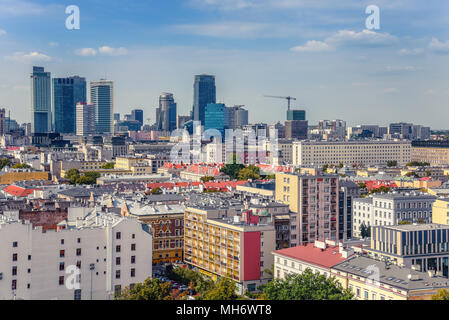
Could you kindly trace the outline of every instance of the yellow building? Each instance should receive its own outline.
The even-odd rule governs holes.
[[[433,147],[413,146],[412,144],[411,153],[411,161],[426,162],[433,166],[448,165],[449,163],[449,147],[439,147],[437,146]],[[426,142],[420,142],[421,145]],[[418,142],[413,142],[416,143]],[[428,142],[431,143],[433,142]]]
[[[12,172],[5,173],[0,176],[0,184],[12,184],[16,182],[26,181],[37,180],[50,180],[50,173],[48,172],[36,171],[10,171]]]
[[[129,171],[130,174],[135,175],[147,175],[153,173],[153,168],[151,164],[149,159],[145,158],[137,157],[117,157],[115,161],[115,169],[120,169]]]
[[[432,221],[433,223],[449,225],[449,198],[440,198],[435,201],[432,208]]]
[[[449,279],[445,277],[435,275],[430,272],[420,272],[412,269],[391,264],[386,264],[385,262],[362,256],[357,256],[336,265],[331,268],[331,276],[333,276],[342,284],[343,288],[348,289],[354,294],[355,299],[360,300],[430,300],[432,295],[436,294],[439,289],[449,289]]]

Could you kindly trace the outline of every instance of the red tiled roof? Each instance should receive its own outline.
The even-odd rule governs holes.
[[[327,268],[331,268],[333,266],[346,260],[339,252],[339,247],[328,247],[324,250],[321,249],[314,246],[314,244],[309,244],[305,246],[299,246],[278,250],[274,252],[274,253],[302,261],[319,266]]]
[[[35,190],[40,190],[42,189],[28,189],[14,185],[9,185],[3,189],[3,191],[9,194],[14,196],[25,197],[33,193],[34,191]]]

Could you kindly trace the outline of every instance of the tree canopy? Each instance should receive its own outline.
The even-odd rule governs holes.
[[[434,300],[449,300],[449,291],[446,289],[440,289],[437,294],[433,295],[432,295],[431,299]]]
[[[238,179],[241,180],[257,179],[261,179],[260,172],[260,168],[257,167],[253,165],[249,165],[248,167],[243,168],[239,170],[238,175]]]
[[[149,277],[142,283],[135,284],[134,288],[132,289],[129,287],[124,288],[122,292],[116,299],[119,300],[173,300],[171,287],[171,283],[167,282],[165,283],[160,280],[156,278],[153,279]]]
[[[343,288],[341,284],[334,278],[328,278],[324,275],[318,273],[314,273],[308,268],[301,274],[288,274],[284,280],[275,279],[267,284],[263,289],[264,298],[271,300],[350,300],[353,298],[353,294],[348,290]]]
[[[104,164],[100,167],[103,169],[114,169],[115,165],[115,163],[113,162],[109,162]]]
[[[66,172],[65,177],[65,178],[70,180],[71,184],[90,184],[88,185],[96,184],[96,179],[100,177],[100,173],[92,171],[86,172],[82,175],[78,169],[71,169]]]

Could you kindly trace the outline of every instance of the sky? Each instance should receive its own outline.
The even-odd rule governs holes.
[[[445,0],[230,0],[86,0],[50,1],[0,0],[0,106],[11,111],[11,117],[21,122],[30,122],[30,73],[33,65],[42,66],[55,77],[78,75],[86,77],[88,81],[106,78],[114,81],[114,112],[129,113],[134,108],[142,108],[146,119],[153,123],[159,95],[163,92],[172,92],[178,105],[178,114],[189,115],[192,108],[194,75],[203,73],[216,75],[217,101],[231,105],[245,105],[249,112],[249,122],[285,122],[287,101],[264,97],[264,95],[291,96],[298,98],[291,104],[295,108],[305,109],[310,125],[322,119],[343,119],[348,125],[367,124],[384,124],[402,121],[430,126],[434,129],[449,129],[449,1]],[[368,16],[365,12],[368,5],[376,5],[380,10],[380,30],[367,30],[365,22]],[[80,30],[66,29],[66,6],[77,5],[80,11]]]

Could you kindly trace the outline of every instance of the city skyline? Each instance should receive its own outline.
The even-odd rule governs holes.
[[[286,104],[280,101],[264,98],[264,94],[289,95],[299,98],[291,107],[306,109],[311,124],[323,119],[344,119],[351,125],[362,123],[385,125],[391,122],[418,122],[436,129],[445,129],[444,118],[449,115],[447,104],[449,97],[447,63],[449,48],[448,20],[444,15],[449,4],[432,0],[433,7],[414,1],[377,1],[380,11],[380,30],[365,30],[365,9],[371,2],[341,1],[337,4],[329,1],[317,4],[312,1],[216,1],[194,0],[183,3],[150,3],[135,1],[125,10],[118,10],[119,4],[113,3],[79,1],[81,16],[81,30],[66,30],[65,25],[65,7],[48,1],[16,1],[2,0],[0,4],[2,22],[0,26],[0,68],[6,71],[0,76],[0,95],[3,104],[19,122],[30,122],[29,107],[30,87],[26,77],[32,65],[42,65],[55,77],[65,77],[78,74],[90,81],[106,77],[116,84],[116,112],[125,113],[130,106],[143,106],[144,113],[154,115],[160,92],[172,92],[178,104],[178,115],[188,115],[193,105],[191,83],[193,75],[205,73],[216,75],[217,101],[227,105],[244,104],[250,113],[250,122],[269,122],[273,119],[284,121]],[[441,116],[434,117],[425,109],[430,109]],[[28,29],[31,24],[34,30],[32,38]],[[160,14],[171,12],[162,19]]]

